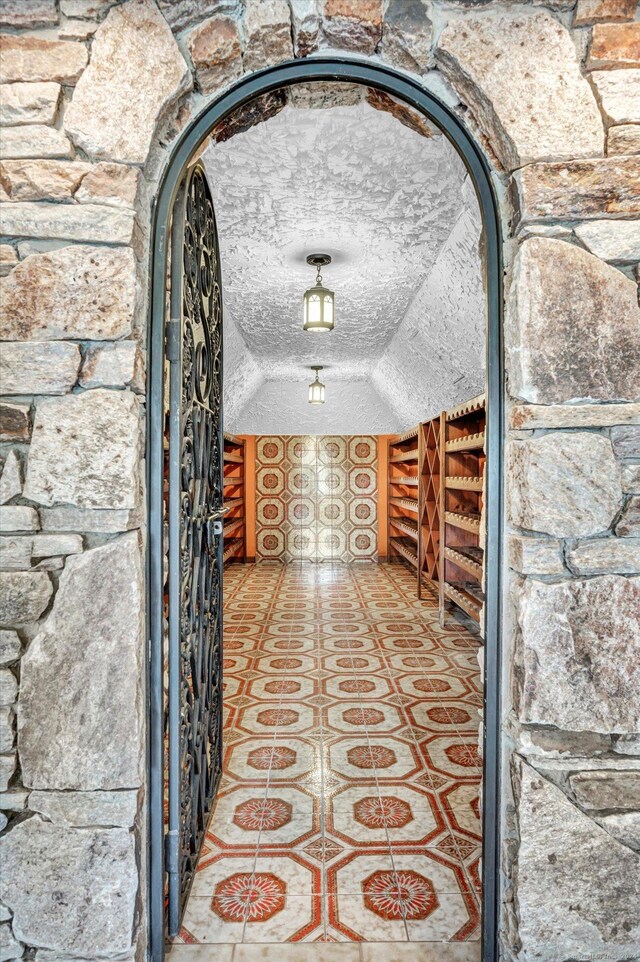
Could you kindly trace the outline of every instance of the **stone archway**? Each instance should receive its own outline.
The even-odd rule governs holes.
[[[633,822],[639,807],[630,790],[638,767],[638,678],[634,658],[638,569],[638,410],[633,387],[640,379],[637,337],[638,104],[633,46],[635,1],[550,0],[545,9],[506,0],[471,10],[453,4],[339,0],[226,3],[211,16],[197,0],[127,0],[121,3],[5,3],[2,80],[13,86],[3,165],[3,362],[7,367],[1,409],[5,464],[2,483],[11,541],[11,569],[2,571],[3,702],[8,706],[1,759],[5,780],[2,890],[7,917],[2,934],[16,957],[28,946],[83,958],[129,956],[145,941],[139,908],[145,887],[144,766],[144,575],[140,540],[146,535],[142,479],[148,228],[151,205],[169,149],[190,117],[243,74],[330,48],[394,65],[440,93],[484,145],[500,201],[509,292],[505,323],[509,388],[506,437],[511,601],[505,605],[505,764],[502,956],[564,960],[586,951],[622,959],[636,953]],[[114,664],[129,663],[125,686],[111,686]],[[52,891],[64,892],[68,910],[62,915],[52,902]],[[117,889],[119,912],[103,894]],[[82,693],[86,711],[68,709]],[[132,592],[122,592],[116,569]]]

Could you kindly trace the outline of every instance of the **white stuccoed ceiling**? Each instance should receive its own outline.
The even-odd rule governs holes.
[[[446,296],[450,305],[458,287],[465,307],[455,312],[457,353],[464,347],[463,365],[473,368],[463,383],[479,384],[483,338],[483,310],[477,242],[479,216],[462,161],[442,134],[426,138],[403,125],[394,117],[363,103],[322,110],[287,106],[273,118],[206,150],[204,160],[214,198],[221,252],[225,321],[225,428],[242,433],[295,433],[316,423],[318,433],[393,432],[434,413],[433,389],[420,400],[420,381],[428,364],[429,316],[424,314],[419,370],[405,320],[415,299],[431,306],[437,335],[447,341],[446,304],[434,303],[427,280],[440,259],[438,286],[442,286],[443,263],[452,276]],[[323,271],[324,283],[336,292],[336,327],[330,334],[313,334],[302,331],[302,294],[316,279],[305,258],[310,252],[329,252],[333,263]],[[328,404],[309,420],[304,385],[311,379],[310,364],[325,364],[322,374],[329,395],[332,381],[350,382],[353,390],[339,390],[344,405]],[[438,383],[443,380],[442,359],[448,353],[443,343],[438,351]],[[460,358],[451,358],[453,376],[460,383]],[[441,407],[458,399],[446,396]]]

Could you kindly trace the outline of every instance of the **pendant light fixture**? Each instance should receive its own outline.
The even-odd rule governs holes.
[[[334,326],[334,292],[324,287],[322,283],[321,268],[331,263],[331,256],[327,254],[312,254],[307,257],[307,263],[316,268],[317,272],[316,282],[314,286],[306,291],[303,297],[303,330],[313,332],[331,331]]]
[[[325,403],[325,386],[319,379],[318,372],[323,369],[323,366],[311,366],[311,370],[316,372],[314,381],[309,384],[309,391],[308,400],[310,404],[318,405]]]

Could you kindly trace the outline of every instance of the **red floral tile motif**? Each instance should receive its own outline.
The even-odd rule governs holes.
[[[363,679],[347,679],[338,683],[339,690],[348,693],[368,693],[376,689],[375,683],[369,680]]]
[[[378,828],[387,827],[398,828],[406,826],[413,820],[413,814],[410,805],[403,800],[392,796],[384,796],[380,797],[368,796],[356,802],[354,806],[354,816],[357,821],[369,828]]]
[[[403,919],[410,920],[424,920],[440,905],[432,882],[417,872],[406,870],[401,872],[387,871],[376,871],[363,881],[362,886],[366,907],[385,920]]]
[[[284,670],[292,670],[302,667],[303,662],[296,658],[275,658],[271,660],[271,667]]]
[[[276,798],[246,800],[236,808],[233,818],[233,823],[246,831],[274,830],[282,827],[291,821],[292,813],[292,805],[284,800]]]
[[[348,750],[347,755],[348,762],[354,767],[362,769],[387,768],[397,763],[397,757],[394,751],[387,747],[379,745],[363,745],[361,746],[356,746]]]
[[[285,907],[286,884],[271,873],[261,873],[243,872],[234,874],[216,885],[211,906],[213,910],[224,922],[263,922],[271,918]]]
[[[268,709],[258,712],[257,716],[257,720],[260,724],[271,727],[286,726],[293,724],[299,720],[299,713],[293,709],[279,708],[277,709]]]
[[[450,690],[451,686],[443,679],[437,678],[422,678],[414,681],[414,687],[418,690],[424,692],[440,692],[442,693]]]
[[[468,723],[472,717],[466,710],[456,707],[434,707],[427,710],[426,715],[433,721],[439,723],[452,725]]]
[[[297,752],[287,746],[270,746],[252,750],[247,757],[247,762],[249,766],[257,770],[262,771],[268,770],[272,768],[279,770],[285,769],[291,766],[295,763],[297,756]]]
[[[476,746],[468,743],[452,745],[445,747],[445,752],[448,758],[454,763],[463,767],[471,767],[476,768],[482,765],[482,761]]]
[[[301,690],[301,685],[299,682],[291,680],[278,680],[264,683],[264,691],[274,695],[285,694],[292,694]]]
[[[361,726],[380,724],[385,718],[384,712],[377,709],[369,708],[362,708],[358,707],[345,710],[342,714],[343,720],[349,724]]]

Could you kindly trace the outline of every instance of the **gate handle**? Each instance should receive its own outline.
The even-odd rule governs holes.
[[[231,506],[227,506],[217,510],[209,514],[205,519],[205,521],[217,520],[223,517],[227,512],[231,510]]]

